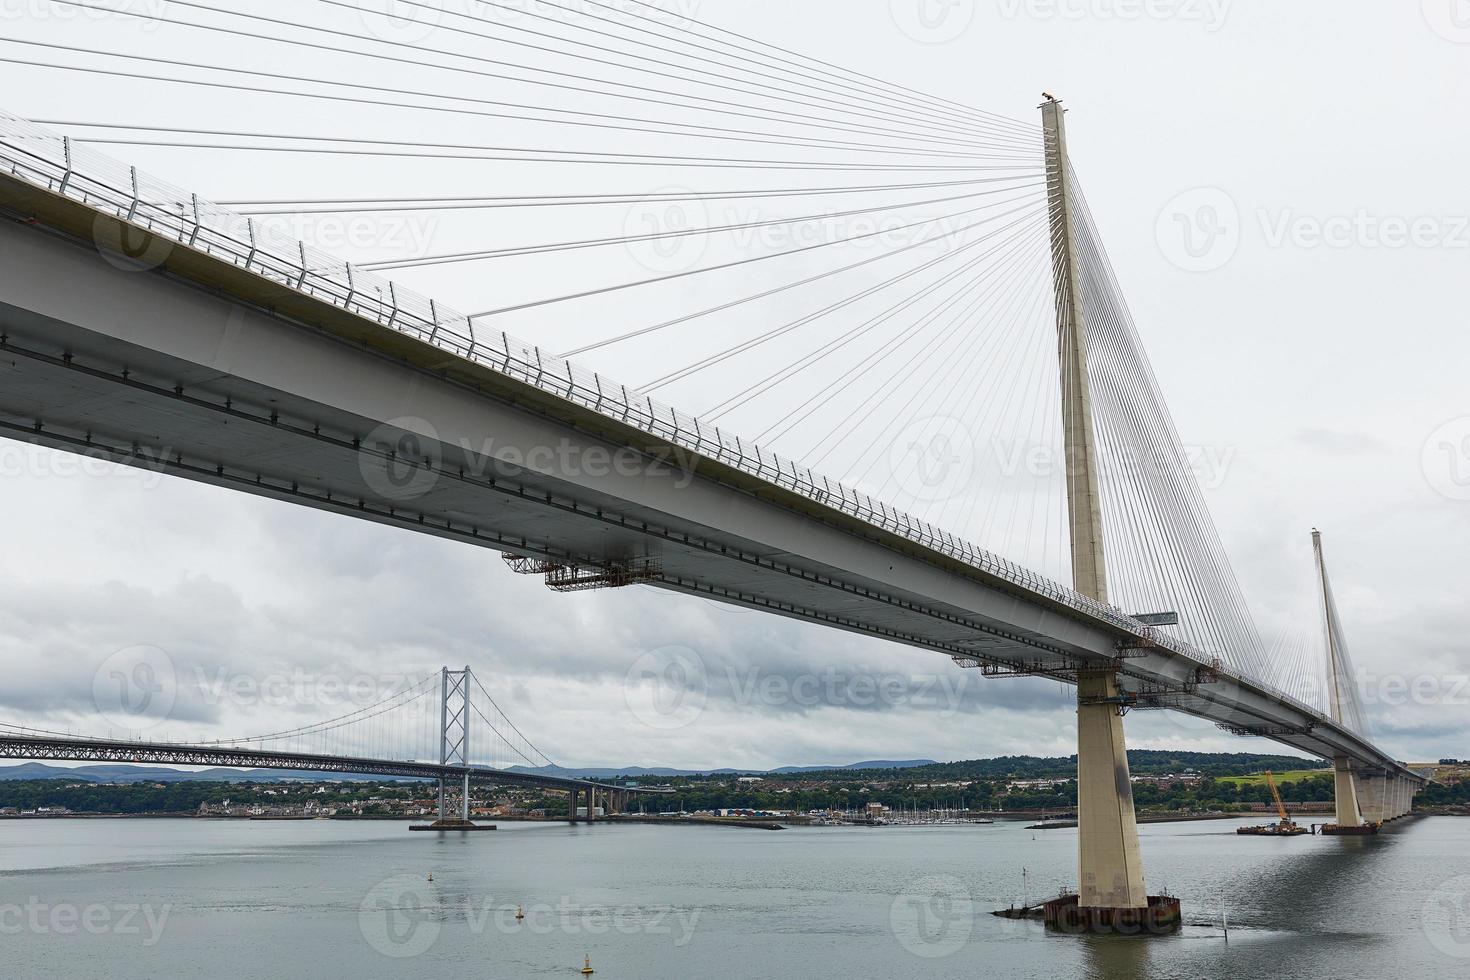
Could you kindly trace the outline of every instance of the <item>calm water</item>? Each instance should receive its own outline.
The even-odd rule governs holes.
[[[1470,819],[1430,817],[1372,838],[1240,839],[1232,821],[1148,826],[1141,830],[1151,890],[1166,889],[1183,898],[1188,928],[1172,938],[1096,940],[1047,935],[1039,925],[995,919],[987,911],[1020,898],[1023,866],[1032,899],[1070,880],[1076,831],[1030,832],[1017,823],[961,828],[820,828],[767,832],[693,827],[505,825],[496,833],[440,838],[382,822],[0,821],[0,976],[32,978],[359,977],[572,978],[589,953],[599,980],[664,978],[1071,977],[1304,978],[1470,976]],[[1222,911],[1231,923],[1228,945],[1219,927]]]

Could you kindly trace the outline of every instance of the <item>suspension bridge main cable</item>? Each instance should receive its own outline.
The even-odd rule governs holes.
[[[318,734],[361,722],[419,699],[432,691],[431,682],[439,680],[439,673],[429,675],[407,688],[373,703],[337,717],[309,725],[272,733],[202,742],[197,744],[204,745],[224,745],[283,740],[300,736]]]
[[[540,763],[527,756],[523,755],[527,762],[534,766],[554,767],[555,763],[530,741],[509,718],[475,675],[471,674],[476,685],[493,708],[495,712],[525,745],[532,752],[541,759]],[[481,714],[481,716],[502,739],[514,749],[515,747],[502,733]],[[479,710],[476,705],[475,711]]]

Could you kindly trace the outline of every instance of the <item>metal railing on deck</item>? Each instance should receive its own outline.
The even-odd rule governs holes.
[[[866,495],[612,381],[498,331],[478,330],[465,315],[311,246],[145,174],[87,146],[18,117],[0,114],[0,169],[20,179],[217,258],[584,407],[831,508],[1139,637],[1146,628],[1114,606],[1103,604]],[[1217,660],[1174,637],[1159,636],[1157,645],[1206,667]],[[1322,717],[1319,710],[1280,692],[1273,692],[1303,711]],[[1240,679],[1246,676],[1226,665],[1220,669]]]

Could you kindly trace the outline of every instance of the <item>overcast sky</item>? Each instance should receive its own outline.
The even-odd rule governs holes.
[[[1470,264],[1469,131],[1461,123],[1470,93],[1470,8],[1455,0],[1386,4],[1369,0],[737,0],[665,0],[681,14],[1029,123],[1043,88],[1066,99],[1072,156],[1184,443],[1212,454],[1205,495],[1257,621],[1268,636],[1313,636],[1309,529],[1321,526],[1354,659],[1372,681],[1371,723],[1388,750],[1407,760],[1470,755],[1470,617],[1465,566],[1470,547],[1470,344],[1464,289]],[[93,682],[117,650],[157,647],[180,684],[165,735],[237,735],[340,713],[319,682],[283,699],[210,692],[222,678],[391,678],[469,662],[528,737],[562,765],[767,766],[1075,752],[1071,691],[1037,679],[982,682],[940,656],[646,589],[556,596],[487,552],[140,472],[124,471],[0,442],[5,500],[0,568],[0,710],[11,723],[102,733]],[[106,151],[217,201],[425,194],[566,193],[756,184],[738,175],[625,174],[481,163],[447,164],[115,146]],[[545,130],[508,133],[494,126],[0,64],[3,109],[26,118],[272,132],[385,134],[435,141],[549,140]],[[6,36],[273,70],[443,89],[444,75],[222,40],[147,20],[83,15],[41,0],[0,0]],[[481,213],[295,222],[293,231],[360,260],[557,240],[586,232],[565,215]],[[614,282],[649,266],[649,255],[626,253],[502,267],[450,265],[393,274],[463,311],[494,308],[586,276]],[[693,285],[654,299],[523,319],[511,331],[562,351],[700,301]],[[1181,716],[1134,713],[1126,726],[1132,747],[1275,751]],[[591,365],[638,384],[721,346],[697,331],[650,346],[588,355]],[[291,4],[291,16],[422,45],[465,43],[430,23],[385,28],[370,15]],[[636,681],[652,658],[702,670],[702,698],[652,711]],[[734,362],[660,395],[700,411],[750,383],[751,364]],[[730,417],[737,430],[758,433],[801,401],[789,385]],[[1057,564],[1056,541],[990,540],[975,521],[960,529],[983,545]],[[818,419],[781,448],[799,456],[837,423]],[[111,6],[179,18],[209,18],[171,5],[113,0]],[[641,213],[613,207],[593,235],[636,227]],[[6,57],[88,64],[96,59],[3,46]],[[638,138],[592,133],[574,145],[635,148]],[[837,475],[863,461],[861,444],[832,456]],[[753,271],[733,288],[751,293],[779,275]],[[283,6],[256,1],[233,8],[280,15]],[[777,303],[761,317],[799,316]]]

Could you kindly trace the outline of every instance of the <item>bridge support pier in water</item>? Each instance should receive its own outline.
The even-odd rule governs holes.
[[[1360,786],[1352,767],[1351,761],[1345,757],[1336,757],[1334,761],[1334,784],[1335,822],[1323,825],[1320,832],[1330,835],[1359,835],[1377,833],[1378,823],[1367,818],[1360,806],[1359,792]],[[1367,789],[1367,783],[1361,787]]]
[[[1123,725],[1123,714],[1116,665],[1101,662],[1077,670],[1078,804],[1078,894],[1046,903],[1043,920],[1050,926],[1073,932],[1170,932],[1179,925],[1179,902],[1171,897],[1148,897],[1144,882]],[[1059,351],[1065,471],[1074,590],[1104,603],[1108,602],[1101,500],[1091,394],[1063,110],[1058,100],[1048,96],[1042,107]]]
[[[1397,819],[1409,815],[1412,810],[1413,798],[1418,788],[1415,784],[1405,779],[1394,779],[1392,783],[1392,802],[1390,810],[1391,819]]]
[[[1383,775],[1363,774],[1355,774],[1354,779],[1359,810],[1364,823],[1381,824],[1387,820],[1386,792],[1388,788],[1388,781]]]
[[[1342,759],[1337,759],[1334,766],[1336,785],[1336,823],[1323,825],[1321,833],[1333,835],[1375,834],[1381,826],[1409,815],[1418,785],[1408,778],[1383,774],[1356,772]],[[1350,799],[1346,794],[1351,790],[1345,787],[1345,781],[1356,792]]]
[[[1106,700],[1118,696],[1117,676],[1107,669],[1078,674],[1078,748],[1079,904],[1084,907],[1135,909],[1147,906],[1122,718],[1116,705]]]
[[[1077,933],[1157,934],[1175,931],[1180,923],[1180,901],[1168,896],[1149,896],[1145,886],[1121,710],[1115,700],[1119,693],[1116,672],[1109,668],[1078,672],[1078,894],[1053,900],[1043,907],[1043,919],[1050,928]]]
[[[1359,810],[1357,792],[1350,760],[1345,757],[1337,757],[1334,762],[1335,809],[1337,824],[1343,827],[1354,827],[1363,824],[1363,817]]]

